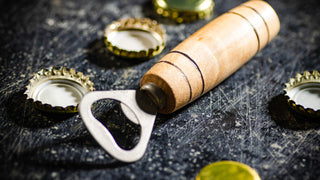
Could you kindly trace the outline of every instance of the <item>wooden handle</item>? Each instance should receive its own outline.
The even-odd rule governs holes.
[[[233,73],[250,59],[272,39],[276,36],[280,28],[280,23],[277,14],[269,4],[264,1],[256,0],[252,0],[241,5],[218,17],[196,32],[166,55],[145,74],[141,80],[141,86],[150,82],[158,86],[165,93],[166,99],[166,107],[159,111],[166,114],[173,112],[191,102],[217,85]]]

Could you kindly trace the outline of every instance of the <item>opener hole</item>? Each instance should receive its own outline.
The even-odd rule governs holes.
[[[94,103],[91,110],[95,118],[101,122],[110,132],[119,146],[124,149],[129,150],[133,148],[139,141],[141,128],[139,124],[133,123],[137,120],[133,111],[129,107],[122,103],[118,101],[110,99],[102,99],[104,100],[99,100]],[[123,112],[122,107],[125,111],[127,112]],[[127,118],[126,114],[129,116]]]

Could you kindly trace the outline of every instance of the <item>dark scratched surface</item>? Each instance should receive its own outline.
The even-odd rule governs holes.
[[[0,2],[0,161],[0,179],[193,179],[202,167],[210,163],[222,160],[235,160],[246,164],[256,169],[262,179],[320,179],[320,121],[297,116],[289,110],[283,96],[284,83],[296,74],[308,70],[320,70],[320,7],[317,0],[272,0],[268,1],[278,13],[281,23],[281,29],[278,36],[249,62],[218,86],[188,106],[170,115],[158,115],[146,152],[142,159],[134,163],[122,163],[113,159],[99,146],[86,129],[79,114],[63,115],[49,114],[34,109],[27,103],[23,94],[30,78],[39,70],[51,66],[65,66],[82,72],[94,82],[96,90],[138,89],[139,80],[146,71],[171,49],[209,21],[203,20],[186,24],[176,24],[154,15],[150,1],[144,0],[135,1],[125,0],[118,1],[98,0],[34,0],[4,1]],[[110,54],[103,46],[103,31],[106,25],[117,19],[127,17],[148,17],[158,20],[166,30],[168,42],[166,47],[160,55],[146,61],[121,59]],[[123,147],[130,148],[137,139],[139,128],[122,121],[114,121],[114,116],[105,111],[105,103],[100,101],[94,110],[96,116],[101,118],[114,132]],[[242,0],[216,0],[215,17],[243,2]]]

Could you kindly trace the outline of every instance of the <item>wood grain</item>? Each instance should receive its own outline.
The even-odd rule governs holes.
[[[162,113],[171,113],[177,110],[191,102],[214,87],[233,73],[250,59],[272,39],[276,36],[280,28],[280,23],[277,14],[269,4],[263,1],[248,1],[224,14],[214,20],[196,32],[176,47],[164,57],[142,77],[141,86],[146,83],[151,82],[155,84],[165,92],[167,103],[165,108],[160,111]]]

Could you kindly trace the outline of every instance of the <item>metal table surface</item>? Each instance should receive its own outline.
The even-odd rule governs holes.
[[[5,179],[194,179],[197,173],[207,164],[222,160],[235,160],[246,164],[256,169],[262,179],[320,179],[320,121],[296,116],[287,105],[283,96],[284,84],[297,73],[301,73],[306,70],[320,70],[320,6],[316,0],[297,1],[293,0],[268,0],[280,17],[281,25],[280,33],[274,40],[239,70],[212,90],[188,106],[170,115],[158,115],[146,153],[142,159],[134,163],[122,163],[113,159],[99,146],[86,129],[79,114],[63,115],[49,114],[34,109],[26,102],[26,98],[23,94],[30,78],[41,69],[51,66],[63,66],[81,71],[93,81],[96,90],[138,89],[139,80],[145,72],[170,50],[210,20],[202,20],[185,24],[177,24],[157,16],[153,12],[151,2],[146,0],[128,1],[94,0],[90,1],[78,0],[50,0],[46,1],[36,0],[0,1],[0,4],[0,129],[0,140],[1,176]],[[167,32],[167,46],[161,54],[149,60],[129,60],[116,57],[106,50],[103,44],[103,33],[105,26],[115,20],[127,17],[148,17],[158,20]],[[125,126],[126,122],[119,122],[114,128],[123,146],[131,146],[130,141],[136,140],[137,131],[135,127],[127,127],[124,132],[118,129]],[[216,0],[215,14],[211,19],[244,2],[243,0]],[[104,110],[104,105],[102,101],[95,109],[97,116],[109,120],[113,119]]]

